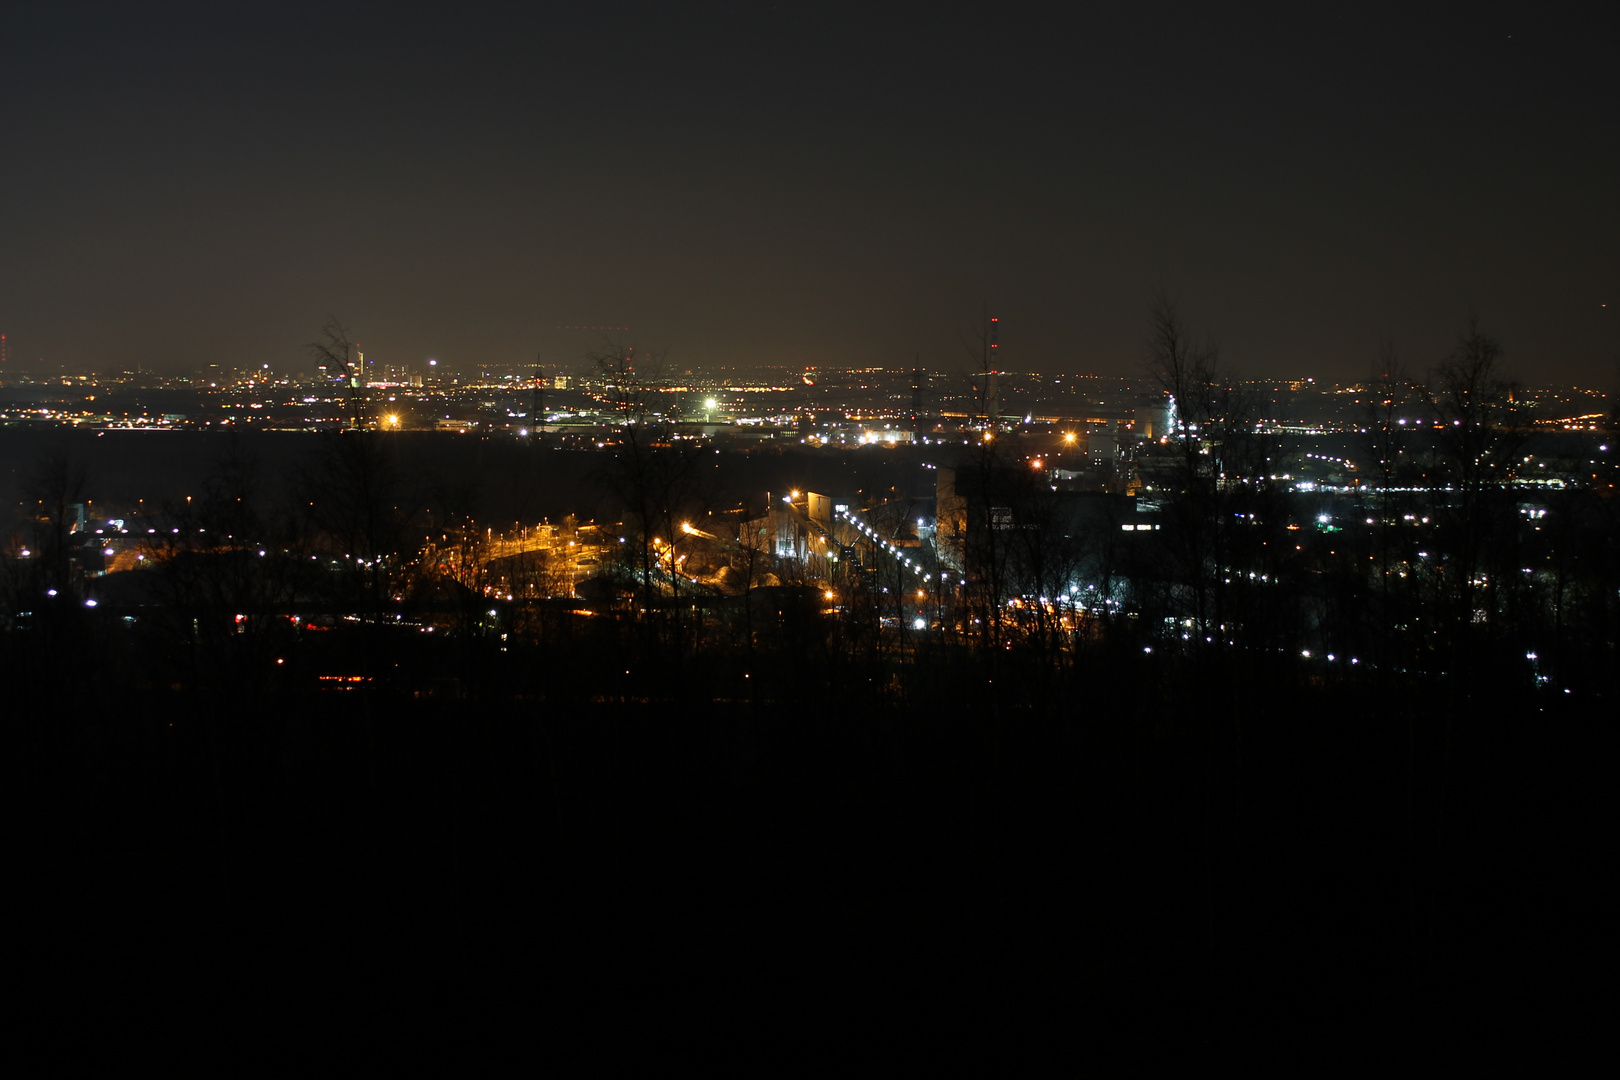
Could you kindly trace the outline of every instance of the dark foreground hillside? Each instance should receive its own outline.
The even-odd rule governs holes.
[[[1143,1053],[1173,1052],[1213,1029],[1245,1046],[1285,1015],[1364,1048],[1408,1030],[1552,1002],[1577,1026],[1610,1001],[1613,723],[1533,692],[1468,702],[1441,686],[1317,681],[1283,663],[1226,658],[1221,669],[1147,665],[1141,650],[1084,652],[1061,671],[925,650],[906,665],[766,641],[754,652],[665,659],[626,628],[600,619],[539,647],[503,652],[492,642],[324,642],[271,671],[245,656],[175,678],[146,669],[138,641],[92,636],[46,655],[18,646],[6,658],[14,893],[23,896],[26,949],[44,1004],[100,999],[232,1012],[240,1022],[437,1024],[463,1012],[559,1041],[604,1024],[615,1032],[594,1053],[746,1037],[832,1061],[873,1043],[903,1055],[1019,1031],[1009,1048],[1135,1046]],[[318,676],[364,669],[363,656],[395,658],[350,682]]]

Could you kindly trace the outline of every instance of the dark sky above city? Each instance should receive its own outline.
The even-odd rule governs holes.
[[[1526,382],[1613,383],[1620,349],[1620,85],[1611,34],[1583,9],[1481,4],[1412,12],[1407,5],[654,5],[14,4],[0,16],[0,324],[18,360],[105,371],[137,365],[175,372],[210,362],[308,367],[300,348],[334,312],[379,362],[466,366],[532,360],[575,366],[602,334],[559,327],[627,326],[616,338],[668,352],[675,367],[760,364],[965,367],[961,338],[986,307],[1003,319],[1004,365],[1015,370],[1119,373],[1138,369],[1150,296],[1165,288],[1242,373],[1348,379],[1368,372],[1385,337],[1419,369],[1442,356],[1471,312],[1502,338],[1509,363]]]

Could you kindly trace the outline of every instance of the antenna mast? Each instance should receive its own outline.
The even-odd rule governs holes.
[[[981,333],[981,348],[979,360],[981,365],[980,380],[976,388],[978,396],[978,412],[983,417],[987,430],[995,430],[999,425],[1000,413],[998,356],[999,344],[999,318],[986,316]]]
[[[914,358],[914,367],[912,373],[912,394],[910,422],[914,432],[919,430],[923,411],[923,397],[924,373],[920,363],[920,354]]]
[[[541,365],[541,355],[537,353],[534,374],[532,402],[530,411],[532,431],[537,442],[543,437],[545,391],[543,369]]]

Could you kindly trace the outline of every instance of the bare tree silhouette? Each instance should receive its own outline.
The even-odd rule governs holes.
[[[357,429],[364,429],[368,422],[364,376],[356,345],[350,339],[348,330],[334,317],[330,316],[322,328],[320,338],[304,346],[314,359],[319,369],[330,379],[340,381],[349,407],[352,426]]]
[[[34,537],[40,587],[67,592],[73,585],[70,537],[82,514],[88,483],[88,468],[83,460],[73,457],[63,447],[56,447],[44,454],[36,463],[26,482],[25,490],[27,501],[33,503]]]

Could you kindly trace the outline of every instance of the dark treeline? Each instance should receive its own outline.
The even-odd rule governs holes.
[[[234,454],[253,458],[260,473],[263,498],[279,503],[291,500],[291,488],[320,436],[305,432],[244,432],[48,431],[19,427],[0,427],[0,494],[9,497],[0,524],[7,531],[29,528],[12,501],[32,498],[41,459],[54,453],[84,467],[95,506],[120,516],[141,504],[154,510],[201,493],[223,459]],[[387,433],[400,471],[425,507],[439,478],[455,477],[476,490],[479,519],[498,528],[516,521],[557,520],[567,515],[606,518],[621,511],[603,480],[597,452],[551,448],[538,463],[524,442],[500,437],[405,431]],[[728,493],[774,490],[791,483],[838,488],[855,476],[857,487],[886,488],[914,471],[916,456],[900,453],[880,455],[832,450],[808,452],[791,445],[758,453],[726,452],[718,456],[721,489]]]
[[[215,459],[200,490],[153,513],[148,565],[86,583],[64,555],[86,470],[61,453],[36,463],[30,558],[6,560],[3,653],[13,837],[45,952],[70,972],[137,971],[155,983],[224,980],[310,987],[335,970],[372,983],[564,994],[577,1007],[658,1016],[630,1037],[649,1039],[701,997],[721,1028],[745,1005],[767,1033],[830,1014],[817,1053],[878,1036],[898,1046],[935,1044],[957,1010],[1054,1033],[1124,1010],[1148,1027],[1235,1016],[1261,1001],[1310,1009],[1335,1026],[1433,1018],[1461,1001],[1571,995],[1603,971],[1619,594],[1614,501],[1587,488],[1536,492],[1531,515],[1510,474],[1523,446],[1488,337],[1473,330],[1424,383],[1389,372],[1389,392],[1424,400],[1449,443],[1405,444],[1387,402],[1365,437],[1381,481],[1327,504],[1270,479],[1283,449],[1255,436],[1235,381],[1163,311],[1158,358],[1183,424],[1139,466],[1160,498],[1156,530],[1122,531],[1144,515],[1120,495],[1053,492],[1010,439],[986,439],[956,462],[957,493],[935,509],[952,561],[930,561],[923,595],[877,543],[828,532],[842,559],[790,564],[751,544],[747,523],[768,508],[741,506],[706,473],[708,449],[668,439],[642,418],[597,476],[626,539],[589,589],[496,586],[476,483],[453,471],[424,479],[376,432],[333,435],[277,485],[240,446]],[[693,521],[740,588],[685,569],[668,538]],[[870,521],[907,521],[915,508],[900,492],[872,492]]]

